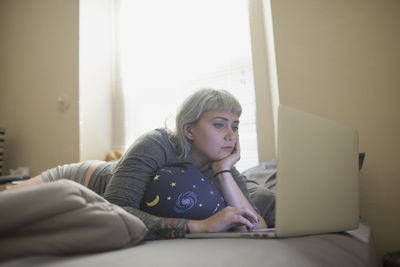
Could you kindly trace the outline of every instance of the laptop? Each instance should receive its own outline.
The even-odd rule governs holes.
[[[358,149],[358,135],[357,131],[333,121],[293,108],[281,104],[278,108],[277,172],[275,220],[275,228],[258,230],[247,232],[195,233],[186,235],[187,238],[224,238],[231,237],[262,238],[299,236],[344,231],[357,228],[359,224],[359,215],[358,170],[359,166]]]

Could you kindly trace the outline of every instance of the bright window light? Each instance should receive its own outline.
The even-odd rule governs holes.
[[[241,171],[258,164],[257,141],[255,119],[255,98],[252,68],[248,5],[248,0],[156,0],[146,1],[120,0],[117,21],[118,29],[117,34],[118,38],[117,42],[121,87],[125,102],[125,147],[129,147],[137,137],[152,129],[166,125],[173,130],[175,111],[184,98],[200,87],[222,88],[229,91],[237,97],[242,105],[243,113],[240,119],[240,135],[242,155],[237,167]]]

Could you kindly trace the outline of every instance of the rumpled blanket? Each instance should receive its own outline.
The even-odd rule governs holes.
[[[79,253],[88,253],[112,250],[135,245],[142,241],[148,230],[141,220],[116,205],[110,203],[95,193],[81,185],[69,180],[63,179],[55,182],[0,192],[0,210],[2,215],[0,221],[0,260],[21,256],[36,255],[65,255]]]
[[[275,202],[277,166],[277,162],[275,159],[268,162],[263,162],[258,165],[251,168],[243,172],[242,174],[244,177],[247,189],[251,198],[259,210],[260,214],[264,219],[269,227],[275,227]]]

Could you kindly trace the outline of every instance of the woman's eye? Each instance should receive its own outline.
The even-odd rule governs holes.
[[[238,126],[232,126],[232,130],[233,132],[237,132],[239,128]]]
[[[218,129],[222,128],[224,125],[221,123],[214,123],[214,127]]]

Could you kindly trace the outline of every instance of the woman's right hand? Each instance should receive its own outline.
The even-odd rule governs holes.
[[[206,219],[200,220],[191,220],[189,223],[190,233],[213,232],[221,232],[226,231],[232,228],[246,227],[247,231],[254,229],[254,225],[258,223],[258,219],[255,213],[247,208],[241,207],[231,207],[229,206],[210,217]]]

